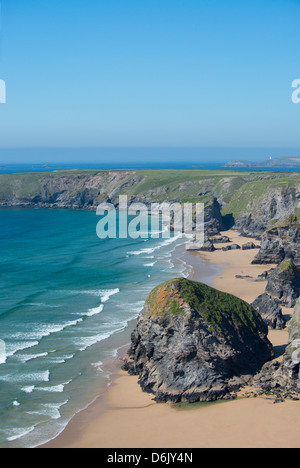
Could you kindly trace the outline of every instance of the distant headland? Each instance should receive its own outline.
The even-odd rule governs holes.
[[[264,168],[269,167],[295,168],[300,168],[300,157],[280,157],[278,158],[271,159],[261,162],[257,161],[253,162],[254,161],[240,160],[232,160],[222,166],[224,167],[260,167]]]

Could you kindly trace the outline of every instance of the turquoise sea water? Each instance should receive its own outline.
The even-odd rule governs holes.
[[[109,376],[104,365],[116,356],[116,337],[123,334],[129,321],[137,317],[150,290],[159,283],[172,277],[189,274],[186,265],[174,258],[174,250],[184,243],[184,239],[118,239],[100,240],[96,235],[96,225],[99,220],[94,212],[63,210],[0,209],[0,339],[6,343],[6,362],[0,365],[0,447],[32,447],[51,439],[61,432],[73,415],[92,401],[99,393],[99,389],[107,384]]]

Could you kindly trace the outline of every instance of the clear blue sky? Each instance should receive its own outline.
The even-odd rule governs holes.
[[[0,78],[7,82],[7,104],[0,104],[0,147],[171,146],[223,146],[300,148],[300,106],[291,102],[292,81],[300,77],[300,0],[51,0],[2,0],[2,16]]]

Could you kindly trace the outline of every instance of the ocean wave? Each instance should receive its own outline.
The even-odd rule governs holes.
[[[149,255],[153,253],[158,250],[163,249],[161,248],[166,247],[171,244],[182,238],[182,236],[180,235],[178,235],[162,241],[160,244],[150,248],[141,249],[137,251],[133,251],[127,252],[127,254],[136,256],[144,254]]]
[[[23,363],[29,362],[29,361],[43,357],[44,357],[48,356],[48,352],[43,353],[28,355],[18,355],[17,358],[19,360]]]
[[[24,347],[18,347],[18,343],[13,343],[12,346],[15,346],[16,349],[6,355],[11,356],[17,352],[21,350],[28,349],[26,348],[38,345],[41,339],[49,336],[55,333],[58,333],[69,327],[75,326],[84,320],[81,318],[75,320],[60,324],[43,324],[39,325],[38,329],[30,331],[16,333],[10,336],[11,339],[20,340],[27,338],[34,340],[40,340],[33,342],[24,342]],[[22,343],[19,344],[22,345]]]
[[[51,419],[56,420],[61,418],[60,408],[68,403],[69,400],[67,400],[61,403],[47,403],[43,404],[41,409],[34,411],[27,411],[27,414],[34,415],[38,415],[50,417]]]
[[[32,393],[34,391],[35,387],[34,385],[30,386],[25,386],[21,388],[22,391],[28,394]]]
[[[65,385],[64,384],[60,384],[55,386],[49,387],[35,387],[36,392],[37,391],[40,391],[54,393],[62,393],[64,390]]]
[[[32,426],[28,428],[18,428],[10,430],[9,432],[13,434],[13,435],[6,438],[7,441],[13,441],[23,437],[28,434],[34,431],[35,427],[33,426]]]
[[[102,312],[103,311],[104,305],[102,304],[98,307],[96,307],[89,310],[85,315],[91,317],[89,316],[93,316]]]
[[[27,306],[41,307],[46,308],[58,308],[63,306],[60,304],[53,305],[44,303],[26,303]]]
[[[81,294],[90,295],[101,298],[101,302],[104,303],[108,301],[110,297],[120,292],[120,288],[116,288],[112,289],[108,289],[90,290],[86,290],[66,291],[67,293],[72,294]]]
[[[50,371],[48,370],[46,371],[36,372],[21,374],[10,374],[2,376],[1,375],[0,381],[10,382],[14,383],[39,382],[49,382],[50,380]]]
[[[78,345],[78,350],[82,352],[83,351],[84,351],[95,344],[100,342],[110,337],[114,332],[115,331],[113,331],[105,333],[88,337],[85,337],[77,338],[75,343],[74,344]]]
[[[51,364],[60,364],[64,363],[68,360],[71,360],[75,355],[76,354],[72,354],[68,355],[64,355],[59,357],[51,357],[47,362]]]
[[[17,342],[19,341],[11,343],[7,342],[6,343],[6,357],[10,357],[16,354],[17,352],[37,346],[40,343],[37,341],[23,341]],[[23,337],[27,336],[26,335],[25,333],[22,337]],[[11,337],[14,339],[14,336]]]

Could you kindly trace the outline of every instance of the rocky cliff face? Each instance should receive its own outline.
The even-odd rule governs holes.
[[[268,276],[268,280],[267,284],[266,291],[269,295],[276,299],[283,305],[290,308],[295,307],[298,298],[300,294],[300,270],[295,265],[291,259],[287,259],[280,263],[276,269],[271,270]]]
[[[214,400],[218,398],[230,398],[234,392],[259,370],[264,363],[273,358],[273,349],[267,338],[267,327],[258,313],[246,303],[235,297],[218,291],[205,285],[184,279],[176,279],[167,282],[154,289],[146,301],[144,311],[139,318],[131,339],[131,347],[125,360],[123,368],[131,374],[139,375],[139,382],[143,390],[155,394],[155,401],[189,401],[189,402]]]
[[[263,234],[266,230],[270,228],[272,222],[275,222],[287,216],[294,214],[296,210],[300,207],[300,187],[298,183],[295,187],[287,187],[283,188],[270,185],[262,196],[258,196],[258,193],[255,193],[255,182],[253,185],[253,192],[248,194],[249,200],[247,207],[240,212],[235,218],[235,226],[242,232],[251,236],[258,237]],[[257,191],[261,189],[261,187],[257,187]]]
[[[284,329],[286,325],[286,321],[282,313],[282,309],[280,306],[281,303],[278,299],[274,298],[265,292],[256,299],[252,304],[252,305],[257,311],[261,316],[267,326],[272,329]]]
[[[291,259],[287,259],[280,263],[277,268],[272,269],[267,275],[267,284],[265,292],[254,301],[252,305],[261,315],[268,327],[275,329],[285,329],[286,321],[282,313],[281,305],[291,308],[295,306],[297,300],[300,295],[300,272]]]
[[[253,261],[252,264],[278,264],[287,259],[291,259],[295,264],[300,266],[300,224],[297,215],[292,215],[285,217],[278,222],[271,228],[264,232],[262,236],[261,249]]]
[[[257,374],[254,379],[254,384],[264,393],[275,395],[279,400],[283,398],[299,399],[300,389],[300,302],[298,299],[294,312],[292,320],[289,323],[289,342],[281,362],[275,361],[265,364],[261,372]]]

